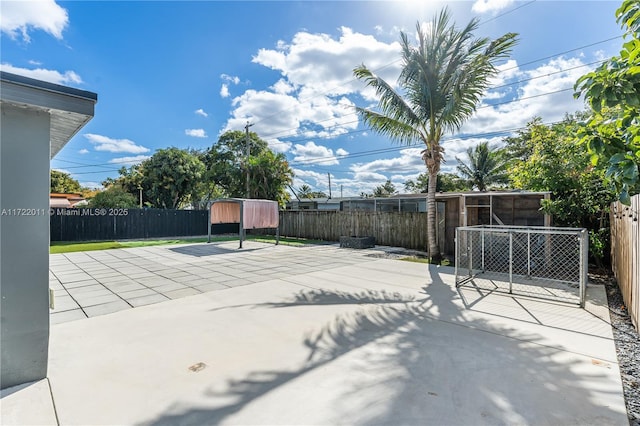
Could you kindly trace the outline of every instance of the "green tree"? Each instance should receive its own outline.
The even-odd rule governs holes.
[[[471,189],[467,182],[455,173],[438,173],[437,177],[436,188],[436,192],[456,192],[467,191]],[[412,193],[428,193],[428,183],[429,175],[426,173],[421,173],[416,179],[415,181],[410,179],[404,182],[405,191]]]
[[[389,180],[387,180],[384,184],[376,187],[373,192],[373,196],[376,197],[389,197],[393,195],[397,194],[398,191],[396,189],[394,184]]]
[[[50,193],[81,193],[82,189],[80,183],[74,179],[67,173],[55,170],[50,170]]]
[[[441,192],[460,192],[469,191],[471,188],[468,182],[463,179],[455,173],[438,173],[437,180],[436,191]]]
[[[204,155],[208,179],[222,189],[227,196],[234,197],[246,197],[246,182],[247,170],[249,174],[249,198],[259,198],[275,200],[282,205],[289,199],[287,188],[292,182],[293,173],[288,164],[284,155],[274,153],[268,146],[267,142],[259,138],[255,132],[249,132],[250,157],[248,163],[246,156],[246,133],[239,131],[229,131],[220,136],[219,140]]]
[[[299,188],[298,193],[298,197],[303,198],[312,198],[310,194],[312,193],[311,187],[308,185],[304,184]]]
[[[584,95],[593,112],[580,132],[581,140],[593,155],[593,164],[606,163],[605,178],[614,184],[619,200],[626,204],[630,204],[630,196],[640,192],[640,2],[636,0],[625,0],[616,12],[617,21],[625,30],[625,42],[618,56],[613,57],[602,64],[594,71],[582,76],[575,84],[575,98]]]
[[[401,43],[403,66],[398,82],[399,91],[363,65],[354,69],[354,75],[374,89],[379,98],[379,111],[357,107],[358,114],[370,128],[401,144],[412,144],[420,140],[427,146],[421,153],[430,177],[427,195],[427,220],[429,255],[435,261],[439,261],[441,257],[436,236],[436,206],[435,197],[437,178],[443,158],[443,148],[440,141],[444,132],[455,132],[473,114],[482,95],[488,87],[490,78],[497,73],[496,62],[507,57],[516,42],[516,34],[508,33],[493,41],[486,38],[474,38],[473,33],[478,27],[478,19],[473,19],[464,29],[458,29],[451,22],[449,10],[445,8],[434,19],[430,26],[423,28],[418,22],[417,26],[418,46],[411,45],[408,34],[401,33]]]
[[[505,173],[507,165],[507,158],[503,150],[496,150],[489,147],[488,142],[483,142],[474,147],[467,148],[468,164],[456,157],[458,164],[457,169],[461,176],[466,179],[470,186],[480,191],[486,191],[491,185],[495,184],[502,185],[507,183],[508,179]]]
[[[148,197],[150,188],[150,183],[148,179],[145,179],[142,164],[138,164],[127,167],[122,166],[119,170],[119,178],[108,178],[101,183],[105,188],[109,188],[115,185],[134,196],[140,204],[140,195],[142,192],[143,198],[143,205],[151,205],[151,201]]]
[[[115,184],[108,187],[106,190],[98,192],[89,202],[89,207],[94,208],[134,208],[138,206],[138,201],[135,196],[128,192],[120,186]]]
[[[165,149],[159,149],[153,156],[142,163],[140,169],[142,175],[143,193],[153,207],[175,209],[189,202],[197,182],[202,179],[205,167],[199,158],[186,150],[172,147]]]
[[[525,147],[529,154],[523,159],[518,159],[512,163],[508,170],[509,177],[514,187],[521,189],[536,191],[552,191],[551,201],[543,200],[542,210],[552,216],[556,225],[588,228],[591,240],[590,249],[593,259],[598,263],[602,263],[608,238],[608,205],[615,197],[611,188],[603,183],[604,170],[593,167],[590,161],[590,156],[584,145],[578,143],[576,136],[580,124],[575,118],[568,116],[563,122],[547,126],[536,120],[529,123],[526,130],[521,132],[519,136],[505,139],[508,150],[511,143],[520,148]]]
[[[327,194],[321,191],[313,191],[309,193],[309,197],[307,198],[328,198]]]

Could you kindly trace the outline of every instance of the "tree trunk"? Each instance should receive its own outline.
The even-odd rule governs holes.
[[[436,235],[436,201],[435,197],[437,181],[437,170],[432,170],[436,168],[428,168],[429,178],[428,182],[427,203],[427,236],[429,256],[431,262],[439,263],[442,259]]]

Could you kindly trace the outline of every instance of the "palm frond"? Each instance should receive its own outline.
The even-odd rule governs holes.
[[[405,122],[365,108],[356,107],[356,111],[365,124],[377,132],[400,144],[407,145],[414,143],[422,138],[420,130]]]

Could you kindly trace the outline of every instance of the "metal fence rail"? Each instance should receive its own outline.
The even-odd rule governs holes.
[[[586,292],[588,257],[588,235],[586,229],[542,227],[494,226],[482,225],[456,228],[455,273],[457,287],[468,284],[494,291],[500,291],[555,300],[572,302],[584,307]]]

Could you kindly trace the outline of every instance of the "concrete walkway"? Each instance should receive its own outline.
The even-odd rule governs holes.
[[[77,309],[91,317],[51,326],[49,379],[1,392],[2,424],[120,425],[307,424],[451,425],[512,424],[553,425],[563,424],[628,425],[603,287],[589,287],[586,310],[571,305],[509,296],[471,287],[455,288],[452,268],[376,258],[376,250],[353,251],[330,246],[292,247],[250,243],[240,252],[235,243],[130,249],[78,254],[74,265],[82,264],[83,281],[94,280],[109,289],[90,268],[99,264],[123,272],[117,261],[89,259],[94,256],[114,256],[126,267],[139,268],[129,280],[165,296],[165,302],[144,304],[122,294],[143,289],[111,292],[128,305],[115,313],[94,316],[90,307],[119,301],[76,297]],[[170,282],[158,286],[150,272],[185,287],[170,289]],[[66,278],[59,276],[52,256],[52,271],[62,284]],[[185,288],[197,290],[189,297]],[[183,272],[170,277],[170,270]]]

